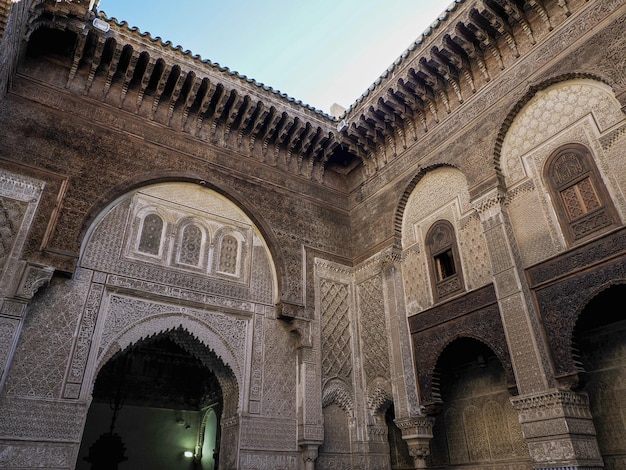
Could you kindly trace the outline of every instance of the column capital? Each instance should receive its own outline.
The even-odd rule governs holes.
[[[394,422],[401,431],[403,440],[406,441],[410,455],[413,459],[415,469],[426,468],[426,459],[430,454],[430,441],[433,437],[433,427],[435,418],[428,416],[415,416],[411,417],[394,419]]]
[[[604,468],[596,438],[596,433],[589,407],[588,395],[568,390],[552,389],[544,392],[528,394],[511,398],[511,402],[518,413],[523,435],[528,443],[528,447],[535,468],[582,468],[587,469]]]
[[[478,197],[477,197],[471,201],[472,206],[478,213],[482,221],[491,219],[502,211],[502,205],[505,199],[504,191],[500,187],[496,187]]]
[[[520,420],[531,420],[538,415],[543,419],[559,416],[570,417],[587,418],[591,419],[591,414],[589,410],[589,400],[587,395],[569,390],[562,390],[555,389],[544,392],[524,395],[511,398],[511,402],[520,415]]]
[[[299,443],[301,456],[302,456],[305,466],[305,470],[313,470],[314,468],[315,462],[318,457],[319,453],[319,447],[321,444],[321,442],[315,441],[301,441]]]
[[[423,415],[425,416],[418,416],[394,419],[394,422],[401,431],[404,438],[414,437],[423,437],[432,438],[432,431],[435,419],[434,417]]]
[[[38,289],[50,281],[54,272],[54,267],[28,263],[24,268],[15,296],[17,298],[28,300],[32,299]]]

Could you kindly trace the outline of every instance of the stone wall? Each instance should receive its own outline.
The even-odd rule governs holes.
[[[120,351],[152,336],[181,328],[197,340],[192,353],[215,374],[223,392],[220,468],[309,470],[316,468],[388,469],[408,462],[391,458],[402,435],[415,468],[433,468],[580,469],[621,468],[625,452],[608,436],[619,424],[601,406],[602,397],[621,407],[623,342],[613,335],[606,355],[586,365],[593,381],[611,384],[607,390],[589,385],[590,400],[581,389],[586,384],[573,342],[580,313],[603,290],[626,281],[623,223],[626,213],[624,18],[625,1],[515,2],[457,2],[346,115],[342,132],[334,120],[236,76],[150,41],[114,23],[108,37],[84,25],[85,4],[20,2],[1,12],[0,84],[12,84],[0,100],[0,389],[0,465],[7,468],[73,468],[95,379],[101,366]],[[556,151],[583,148],[594,188],[575,201],[599,201],[609,220],[578,239],[568,234],[569,215],[546,169]],[[450,347],[481,343],[481,355],[450,358]],[[71,53],[46,47],[46,33],[74,44]],[[594,349],[615,321],[587,335],[587,349]],[[17,24],[24,15],[33,15],[27,35]]]

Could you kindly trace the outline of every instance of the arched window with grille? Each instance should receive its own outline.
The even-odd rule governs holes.
[[[221,239],[219,251],[219,256],[218,271],[225,274],[234,275],[238,274],[239,243],[238,239],[234,235],[226,234]]]
[[[426,236],[426,248],[433,291],[435,301],[441,300],[456,293],[464,290],[464,286],[454,228],[451,223],[445,220],[439,220],[432,225]]]
[[[198,266],[201,264],[203,247],[203,230],[196,224],[191,223],[182,227],[182,229],[179,235],[179,239],[178,262],[182,264],[193,266]]]
[[[585,240],[616,225],[618,220],[616,212],[589,150],[581,144],[570,144],[558,148],[546,161],[544,176],[564,235],[568,244],[574,244]]]
[[[157,256],[160,254],[161,244],[163,233],[164,223],[162,218],[157,213],[150,213],[143,218],[140,236],[139,238],[138,251],[147,254]]]

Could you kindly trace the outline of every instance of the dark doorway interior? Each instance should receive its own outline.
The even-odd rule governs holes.
[[[626,284],[612,286],[601,292],[588,303],[579,317],[574,333],[573,343],[574,353],[580,360],[581,389],[588,394],[599,446],[606,469],[618,469],[626,466],[626,309],[623,302],[626,297]]]
[[[76,468],[80,470],[107,470],[145,468],[160,470],[216,469],[219,452],[219,421],[222,405],[222,392],[215,374],[190,352],[204,347],[194,337],[179,329],[146,339],[117,354],[103,366],[98,375],[93,392],[93,401],[88,414]]]
[[[429,468],[447,469],[452,467],[460,469],[493,468],[531,468],[530,457],[523,437],[517,415],[510,401],[510,395],[504,369],[496,354],[484,343],[473,338],[463,337],[455,340],[446,347],[438,359],[434,383],[442,401],[433,429],[434,438],[431,442],[431,454],[428,460]]]
[[[390,405],[385,414],[385,420],[388,430],[388,437],[390,454],[391,470],[414,470],[413,460],[409,453],[407,442],[403,440],[401,431],[396,425],[394,421],[395,417],[395,412],[393,404]]]

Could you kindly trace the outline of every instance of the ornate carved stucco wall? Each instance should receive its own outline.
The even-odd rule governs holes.
[[[623,213],[626,202],[624,196],[624,175],[626,171],[623,159],[616,154],[615,147],[622,138],[624,124],[621,106],[608,86],[596,80],[580,79],[561,82],[538,92],[524,107],[515,118],[503,143],[501,155],[502,168],[507,187],[507,204],[516,238],[525,267],[535,264],[564,251],[567,247],[544,176],[545,161],[556,149],[565,144],[579,143],[590,149],[606,186],[616,207]]]
[[[581,0],[521,2],[500,0],[458,2],[346,113],[343,134],[333,119],[114,24],[107,37],[84,22],[85,2],[21,2],[4,14],[0,82],[12,84],[0,101],[0,133],[1,324],[0,360],[11,364],[0,398],[0,462],[5,466],[71,468],[93,381],[99,367],[115,352],[150,335],[181,326],[207,347],[207,361],[218,371],[227,399],[223,433],[226,468],[312,468],[321,445],[318,468],[388,468],[385,411],[393,403],[396,421],[417,467],[426,463],[439,389],[435,372],[438,355],[459,337],[478,338],[491,349],[503,367],[493,401],[457,394],[453,399],[468,404],[467,421],[489,422],[502,431],[515,421],[511,411],[497,413],[511,392],[534,468],[601,468],[591,413],[603,414],[573,388],[577,373],[571,341],[579,311],[598,291],[625,278],[624,230],[626,165],[623,158],[626,129],[621,105],[626,99],[624,0]],[[565,142],[589,147],[620,220],[610,231],[573,248],[566,244],[542,176],[543,166],[552,151]],[[441,301],[433,293],[425,235],[437,219],[454,227],[464,289]],[[459,432],[470,429],[467,456],[487,457],[483,438],[495,442],[496,458],[509,443],[457,419]],[[37,55],[47,27],[76,37],[76,50]],[[141,238],[150,214],[161,235],[158,245]],[[202,186],[216,188],[246,210],[245,214]],[[31,38],[35,53],[18,56],[20,40]],[[235,264],[221,263],[231,247]],[[146,187],[147,182],[165,182],[166,186]]]
[[[468,291],[482,287],[491,282],[490,268],[487,262],[487,251],[478,216],[470,204],[466,178],[458,169],[444,166],[425,173],[409,196],[402,221],[402,245],[406,258],[402,264],[404,274],[407,311],[407,315],[413,315],[433,305],[433,293],[425,246],[425,237],[430,227],[438,220],[447,220],[453,225],[459,250],[464,285]]]
[[[98,217],[86,239],[78,269],[71,280],[56,278],[30,305],[6,387],[6,397],[3,403],[4,435],[24,436],[23,446],[33,452],[41,452],[32,439],[55,439],[64,443],[62,454],[70,467],[97,371],[113,354],[149,336],[181,327],[197,338],[214,356],[213,365],[224,394],[224,430],[222,454],[225,462],[241,462],[242,469],[268,459],[268,449],[289,468],[296,468],[296,379],[295,344],[290,333],[276,317],[274,303],[276,296],[276,276],[268,249],[252,222],[238,209],[224,198],[200,186],[182,183],[152,186],[126,195],[114,203]],[[156,255],[147,255],[136,242],[143,235],[137,228],[142,216],[157,210],[165,223]],[[225,250],[219,243],[221,234],[238,234],[234,270],[220,271]],[[180,242],[182,219],[206,230],[205,236],[194,241],[201,245],[186,247]],[[185,248],[205,253],[194,267],[182,263],[178,254]],[[18,409],[25,413],[24,419],[15,415]],[[63,421],[63,426],[52,425],[55,420]]]

